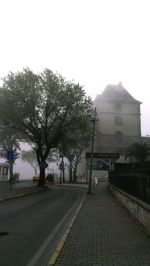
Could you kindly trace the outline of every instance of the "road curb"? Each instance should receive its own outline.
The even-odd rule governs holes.
[[[55,250],[52,255],[49,261],[48,266],[52,266],[55,265],[57,259],[62,249],[69,234],[78,215],[81,208],[86,197],[86,196],[85,194],[75,213],[71,219],[71,220],[64,234],[61,239],[57,245]]]
[[[59,184],[57,183],[53,185],[56,187],[68,187],[69,188],[70,187],[77,188],[81,187],[79,188],[87,189],[88,187],[88,185],[86,184],[71,184],[73,183],[65,184],[67,183]]]
[[[16,199],[18,198],[27,196],[38,193],[43,192],[50,189],[51,188],[46,188],[46,189],[35,191],[30,192],[26,193],[23,193],[18,195],[12,196],[5,198],[1,199],[0,197],[0,203],[6,201]]]

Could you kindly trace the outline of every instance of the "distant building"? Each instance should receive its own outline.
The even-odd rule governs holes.
[[[10,167],[9,163],[0,163],[0,181],[8,181],[10,177]]]
[[[115,160],[115,155],[118,154],[120,155],[125,153],[126,149],[132,144],[141,140],[141,129],[140,108],[141,102],[137,100],[132,96],[129,93],[122,85],[122,83],[115,85],[108,85],[102,93],[102,94],[97,96],[94,102],[94,107],[96,107],[98,121],[96,123],[95,142],[94,149],[94,153],[101,156],[94,159],[95,168],[93,171],[95,176],[98,177],[106,175],[106,170],[102,175],[102,171],[97,168],[96,170],[96,165],[99,165],[99,160],[105,160],[107,165],[110,164],[111,166],[111,162]],[[82,163],[79,167],[79,175],[84,177],[88,180],[89,172],[89,166],[90,158],[87,158],[86,154],[90,152],[90,147],[82,156]],[[100,155],[104,153],[104,158]],[[111,159],[111,154],[113,155]]]
[[[140,110],[140,106],[141,102],[133,98],[125,88],[124,88],[120,82],[118,85],[108,85],[105,89],[102,94],[97,96],[94,102],[97,112],[97,117],[99,120],[96,126],[97,128],[95,140],[95,152],[112,153],[117,153],[121,154],[125,152],[126,148],[135,142],[139,141],[141,137],[141,129]]]

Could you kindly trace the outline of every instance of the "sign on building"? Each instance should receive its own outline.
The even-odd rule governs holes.
[[[119,158],[119,154],[117,153],[93,153],[93,158],[97,158],[98,160],[98,158],[105,159],[115,159]],[[86,153],[86,158],[91,158],[91,153]]]
[[[93,158],[92,163],[92,170],[109,170],[110,162],[109,160],[104,160],[96,158]],[[91,165],[90,159],[88,159],[88,169],[90,169]]]

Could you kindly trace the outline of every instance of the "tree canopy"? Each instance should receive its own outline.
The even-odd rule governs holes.
[[[144,162],[147,158],[150,153],[150,148],[148,144],[144,142],[140,142],[142,143],[135,143],[128,147],[127,151],[126,152],[126,158],[129,157],[134,157],[137,161],[142,162]]]
[[[72,180],[72,169],[73,171],[73,180],[76,181],[77,177],[76,175],[77,171],[77,167],[80,161],[82,152],[88,147],[91,139],[91,130],[92,130],[91,126],[91,122],[88,118],[87,122],[86,120],[79,129],[75,130],[72,132],[67,132],[68,134],[62,139],[60,144],[59,147],[61,153],[68,159],[70,164],[69,173],[69,177],[70,183]]]
[[[11,128],[8,127],[4,125],[0,124],[0,148],[1,146],[0,153],[0,157],[1,157],[7,160],[7,154],[9,151],[13,152],[13,159],[8,161],[10,165],[10,179],[12,179],[14,177],[13,168],[15,161],[19,158],[20,154],[20,144],[19,140],[21,139],[20,134]]]
[[[51,70],[47,69],[38,74],[32,73],[34,72],[27,68],[22,71],[15,73],[10,72],[3,80],[3,86],[0,92],[0,119],[2,124],[12,129],[17,131],[22,135],[22,139],[27,141],[33,143],[36,150],[37,159],[39,166],[47,159],[50,149],[57,147],[62,138],[66,135],[68,131],[72,132],[78,129],[89,119],[89,115],[91,111],[91,99],[87,97],[82,87],[72,81],[66,81],[60,74],[54,74]]]

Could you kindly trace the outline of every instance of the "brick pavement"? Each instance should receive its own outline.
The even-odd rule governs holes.
[[[106,183],[100,183],[96,189],[95,194],[90,196],[88,195],[77,217],[70,233],[59,255],[55,264],[57,266],[108,266],[121,266],[125,265],[136,266],[141,266],[150,265],[150,237],[143,231],[142,227],[135,223],[135,221],[131,218],[126,210],[121,206],[107,189]]]

